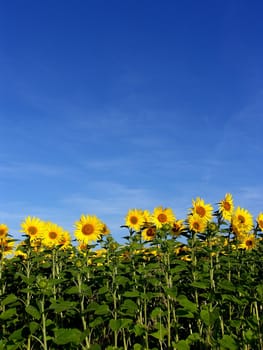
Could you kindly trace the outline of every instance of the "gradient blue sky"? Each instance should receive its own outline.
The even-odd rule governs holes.
[[[119,239],[127,233],[120,227],[129,208],[151,209],[160,205],[173,208],[177,218],[184,218],[193,198],[200,196],[214,205],[228,192],[233,193],[235,204],[247,208],[255,217],[263,208],[262,158],[263,100],[263,2],[238,0],[192,1],[117,0],[75,1],[64,0],[26,1],[15,0],[0,2],[0,120],[1,124],[0,151],[0,222],[8,224],[13,235],[19,237],[20,223],[28,214],[56,222],[72,233],[74,222],[83,214],[95,214],[108,224],[115,238]]]

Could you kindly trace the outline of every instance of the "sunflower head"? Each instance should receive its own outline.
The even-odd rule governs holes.
[[[110,230],[108,226],[104,223],[101,224],[103,224],[102,231],[101,230],[102,235],[109,235],[110,234]]]
[[[147,227],[149,228],[145,228],[142,232],[142,238],[146,241],[150,241],[154,239],[156,235],[156,228],[154,227]]]
[[[64,232],[63,228],[54,223],[50,222],[47,222],[45,226],[45,232],[43,236],[43,245],[49,248],[52,248],[58,245],[60,245],[62,240],[63,240],[63,236]]]
[[[260,230],[263,231],[263,213],[259,213],[258,217],[257,218],[257,223]]]
[[[71,237],[68,231],[63,231],[60,239],[59,244],[61,245],[60,249],[64,250],[68,249],[71,245]]]
[[[238,248],[247,250],[251,250],[255,248],[257,244],[256,238],[254,234],[246,234],[242,235],[241,233],[238,238],[239,241]]]
[[[44,233],[45,229],[45,222],[36,217],[32,217],[28,216],[21,224],[21,228],[22,228],[21,232],[25,233],[26,235],[30,237],[30,239],[41,239]]]
[[[0,239],[5,239],[7,237],[8,231],[8,226],[4,224],[0,224]]]
[[[151,220],[156,227],[158,229],[168,224],[169,225],[173,225],[176,219],[172,209],[170,208],[164,208],[161,206],[154,208],[154,209]]]
[[[171,232],[173,236],[178,236],[176,237],[180,236],[181,232],[185,229],[184,222],[184,220],[176,220],[173,224],[171,228]]]
[[[224,220],[229,221],[231,221],[231,219],[234,209],[234,204],[232,196],[230,193],[226,193],[225,197],[219,202],[219,211],[221,214]]]
[[[202,220],[206,221],[210,221],[212,219],[213,211],[213,207],[209,204],[205,204],[204,200],[199,197],[197,197],[196,200],[192,200],[192,207],[190,210],[191,214],[195,214],[199,216]]]
[[[1,253],[5,256],[11,254],[13,252],[14,244],[14,240],[9,238],[4,238],[6,239],[1,239],[0,242],[0,253]]]
[[[130,209],[127,214],[125,220],[125,225],[129,227],[131,229],[138,232],[143,227],[145,220],[143,212],[141,209]]]
[[[243,208],[237,207],[237,209],[235,211],[232,216],[231,223],[232,229],[236,235],[243,234],[247,233],[251,231],[253,227],[253,217],[247,210]]]
[[[191,215],[189,215],[188,219],[189,229],[192,231],[200,233],[204,232],[206,228],[207,224],[208,223],[197,214],[195,213]]]
[[[79,221],[76,221],[75,226],[75,236],[78,241],[83,243],[87,245],[88,244],[89,244],[93,241],[97,241],[101,236],[103,229],[103,224],[101,220],[96,216],[86,215],[82,215]]]
[[[25,259],[27,259],[27,254],[21,250],[20,249],[16,249],[16,251],[14,253],[15,256],[19,257],[24,260]]]

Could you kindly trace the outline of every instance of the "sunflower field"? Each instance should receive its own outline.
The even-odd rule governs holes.
[[[27,217],[21,224],[21,240],[15,240],[4,223],[0,224],[0,350],[55,350],[59,349],[122,350],[150,350],[235,349],[259,350],[263,348],[263,213],[259,213],[255,220],[248,210],[234,206],[232,195],[228,193],[214,208],[199,197],[194,200],[186,218],[178,219],[171,208],[158,207],[151,211],[139,209],[130,209],[123,221],[124,243],[120,244],[112,236],[106,224],[94,215],[82,215],[74,226],[74,240],[69,233],[53,222],[44,222],[36,217]]]

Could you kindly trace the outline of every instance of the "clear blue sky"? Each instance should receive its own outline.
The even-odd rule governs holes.
[[[228,192],[233,193],[235,204],[247,208],[255,217],[263,208],[262,156],[263,104],[263,1],[222,0],[208,1],[100,0],[74,1],[64,0],[26,1],[1,1],[0,8],[0,119],[1,124],[0,151],[0,222],[8,224],[14,237],[19,237],[20,222],[28,215],[53,221],[73,233],[73,223],[83,214],[97,215],[110,226],[114,238],[119,239],[127,233],[120,227],[129,208],[152,209],[157,206],[172,207],[177,217],[184,219],[193,198],[200,196],[214,205]]]

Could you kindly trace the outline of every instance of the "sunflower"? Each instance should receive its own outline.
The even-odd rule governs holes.
[[[201,219],[205,221],[209,221],[212,219],[213,211],[213,207],[209,204],[205,204],[204,200],[199,197],[197,197],[196,200],[192,200],[192,207],[190,210],[192,214],[197,214]]]
[[[125,220],[125,225],[132,229],[136,231],[140,231],[141,227],[144,225],[145,219],[144,215],[142,210],[138,209],[130,209],[127,214]]]
[[[174,251],[176,255],[178,255],[182,253],[189,252],[191,251],[191,248],[189,246],[182,244],[184,245],[177,246]]]
[[[176,237],[180,236],[181,232],[185,229],[185,227],[183,223],[184,223],[184,220],[176,220],[173,224],[171,230],[171,232],[173,236],[178,236]]]
[[[263,230],[263,213],[259,213],[258,217],[257,218],[257,222],[258,226],[262,232]]]
[[[102,222],[103,225],[101,233],[103,234],[101,235],[106,235],[110,234],[110,230],[106,224]]]
[[[61,245],[60,249],[64,250],[70,247],[71,245],[71,237],[68,231],[63,231],[59,243]]]
[[[14,240],[9,238],[5,238],[7,239],[1,239],[0,242],[0,252],[3,253],[4,256],[7,255],[11,254],[13,250],[14,244]]]
[[[30,245],[33,249],[36,252],[40,252],[44,250],[42,243],[43,239],[38,238],[32,239],[31,237],[30,241]]]
[[[105,258],[106,256],[107,250],[104,248],[100,248],[102,249],[98,249],[94,251],[95,255],[96,258],[103,257]]]
[[[149,241],[154,239],[156,234],[156,230],[155,227],[147,227],[149,228],[145,228],[142,232],[142,237],[145,241]]]
[[[231,221],[232,213],[233,215],[234,205],[232,196],[230,193],[226,193],[225,197],[219,203],[219,211],[221,214],[224,220]]]
[[[163,225],[167,224],[172,225],[176,219],[174,214],[171,208],[164,208],[161,206],[155,208],[152,215],[152,219],[151,219],[153,223],[156,227],[157,229],[162,227]]]
[[[88,244],[92,241],[95,241],[99,239],[102,233],[103,227],[103,223],[95,216],[86,215],[82,215],[79,221],[76,221],[75,224],[76,229],[75,230],[75,235],[78,241],[83,243]]]
[[[143,210],[144,222],[144,226],[147,227],[152,226],[151,219],[151,214],[149,210]]]
[[[237,208],[233,214],[232,217],[231,223],[232,229],[236,235],[243,234],[247,233],[252,230],[253,226],[253,217],[247,210],[243,208],[237,207]]]
[[[51,222],[47,222],[45,226],[45,232],[43,236],[43,245],[49,248],[51,248],[57,245],[61,244],[61,242],[63,239],[63,235],[64,231],[63,228],[54,223]]]
[[[0,240],[3,239],[5,239],[7,237],[8,231],[8,226],[4,224],[0,224]]]
[[[89,247],[86,243],[79,241],[79,243],[77,247],[77,250],[85,255],[87,252],[89,248]]]
[[[23,232],[31,238],[29,239],[41,239],[44,233],[45,229],[45,224],[43,221],[36,217],[32,217],[28,216],[21,224],[22,230],[19,232]]]
[[[14,253],[14,255],[23,259],[27,259],[27,254],[24,252],[18,249],[18,251],[17,249]]]
[[[238,248],[249,250],[254,249],[256,246],[256,238],[254,234],[244,234],[239,236],[239,241]]]
[[[195,232],[199,232],[200,233],[205,231],[206,227],[206,223],[198,214],[194,213],[195,214],[189,215],[188,219],[189,229]]]

